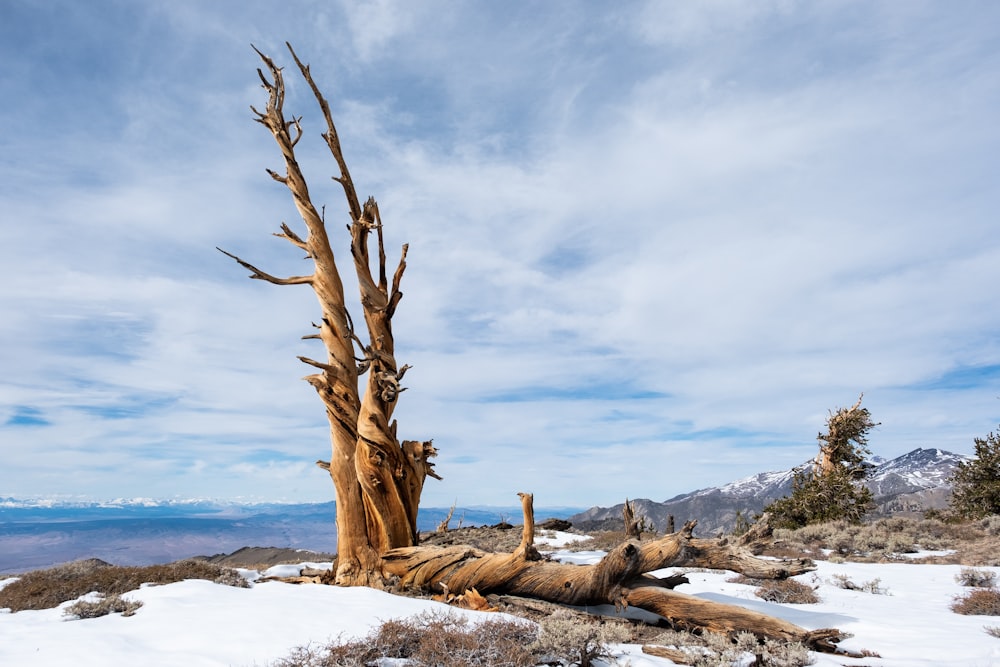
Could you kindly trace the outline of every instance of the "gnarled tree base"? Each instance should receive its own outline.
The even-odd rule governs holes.
[[[747,630],[762,638],[801,642],[816,651],[835,652],[842,633],[834,629],[809,631],[783,620],[736,606],[709,601],[670,590],[675,582],[649,573],[667,567],[699,567],[730,570],[756,578],[780,579],[814,570],[810,560],[776,561],[758,559],[741,545],[691,537],[695,522],[689,522],[682,530],[649,542],[626,541],[608,553],[599,563],[587,566],[559,563],[542,558],[532,545],[534,533],[531,495],[521,494],[526,520],[520,546],[511,554],[488,553],[466,546],[435,547],[421,546],[389,550],[382,558],[382,572],[388,577],[397,578],[401,585],[457,595],[474,588],[484,594],[494,593],[534,598],[567,605],[613,604],[620,608],[632,606],[658,614],[676,627],[728,634]]]

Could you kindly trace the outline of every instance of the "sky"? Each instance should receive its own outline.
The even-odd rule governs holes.
[[[660,500],[762,471],[787,469],[812,457],[829,411],[863,400],[880,426],[870,436],[871,451],[887,459],[924,446],[964,453],[1000,423],[1000,188],[1000,6],[990,2],[740,1],[672,2],[345,2],[0,0],[0,267],[0,497],[197,498],[317,502],[333,499],[332,483],[313,461],[330,457],[326,415],[296,355],[321,356],[317,341],[303,341],[319,311],[310,288],[253,282],[218,246],[278,276],[308,273],[299,251],[273,235],[283,222],[303,230],[287,192],[264,172],[282,165],[276,145],[249,109],[265,103],[252,44],[288,67],[287,114],[304,117],[300,156],[316,204],[325,206],[335,253],[348,254],[347,211],[321,138],[322,121],[283,44],[291,41],[329,100],[359,194],[378,198],[392,267],[404,242],[410,246],[394,328],[398,361],[411,365],[397,409],[400,438],[434,439],[442,481],[428,480],[423,505],[515,505],[517,491],[534,492],[537,506],[608,506],[636,496]]]

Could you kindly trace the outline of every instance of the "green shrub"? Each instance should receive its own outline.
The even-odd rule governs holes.
[[[794,478],[792,494],[773,502],[764,509],[770,514],[775,527],[792,528],[840,519],[844,519],[851,523],[858,523],[874,507],[872,492],[866,487],[857,483],[853,472],[845,468],[838,468],[822,476],[815,475],[811,470],[797,472]]]
[[[827,422],[827,432],[819,434],[820,453],[816,461],[806,469],[800,470],[794,475],[792,494],[769,504],[764,511],[771,516],[772,525],[777,528],[793,528],[840,519],[857,524],[874,506],[872,492],[861,483],[870,472],[870,467],[864,463],[864,457],[870,453],[867,447],[867,433],[876,426],[867,408],[860,408],[861,398],[852,408],[842,408],[830,413]]]
[[[967,518],[980,518],[990,515],[1000,515],[1000,437],[991,432],[985,439],[974,438],[975,458],[970,461],[960,462],[951,479],[952,487],[952,495],[950,501],[951,508],[960,515]]]

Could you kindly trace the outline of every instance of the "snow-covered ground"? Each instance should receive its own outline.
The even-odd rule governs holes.
[[[163,586],[148,586],[127,595],[144,603],[133,617],[114,615],[89,620],[68,620],[61,609],[0,614],[0,665],[15,667],[138,665],[172,667],[260,666],[288,655],[292,647],[363,635],[385,620],[409,616],[444,606],[435,602],[401,597],[369,589],[287,584],[276,582],[256,583],[247,590],[200,581],[187,581]],[[851,659],[841,656],[815,655],[817,667],[833,667],[862,665],[894,667],[1000,667],[1000,640],[985,633],[984,626],[1000,626],[1000,617],[957,616],[948,608],[954,597],[968,591],[954,580],[961,566],[944,565],[828,563],[820,561],[816,572],[797,577],[798,581],[816,587],[822,602],[809,605],[777,605],[755,598],[752,587],[728,582],[731,572],[688,572],[691,583],[677,589],[704,598],[742,605],[784,618],[807,628],[836,627],[855,635],[841,645],[854,650],[869,649],[882,658]],[[669,665],[669,661],[643,655],[637,646],[622,646],[620,664],[641,667]],[[879,595],[838,587],[835,576],[842,575],[860,586],[877,579],[886,593]],[[600,552],[559,554],[574,562],[595,562]],[[296,573],[298,567],[278,566],[267,573],[285,575]],[[483,613],[452,610],[456,613],[482,619]],[[559,535],[543,538],[546,542],[559,544]]]

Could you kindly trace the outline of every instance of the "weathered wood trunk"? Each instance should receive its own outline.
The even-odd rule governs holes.
[[[741,547],[716,540],[699,540],[692,537],[693,522],[680,531],[650,542],[626,541],[594,566],[565,565],[543,559],[533,545],[533,515],[531,495],[521,494],[525,527],[519,547],[511,554],[485,553],[469,547],[418,547],[417,512],[425,478],[437,477],[429,460],[437,454],[430,441],[398,440],[393,413],[407,366],[400,366],[395,359],[392,319],[403,293],[399,290],[407,251],[405,244],[390,282],[387,271],[380,213],[373,198],[361,204],[350,175],[328,105],[309,72],[289,45],[289,51],[322,111],[326,127],[323,137],[340,171],[333,179],[341,185],[350,211],[350,252],[359,286],[368,343],[359,338],[347,308],[342,281],[321,212],[313,205],[305,178],[295,157],[295,147],[303,133],[299,118],[286,119],[283,113],[285,87],[281,68],[258,50],[269,74],[257,70],[269,100],[263,113],[253,108],[257,121],[270,131],[284,157],[284,173],[267,170],[273,179],[287,187],[308,233],[303,239],[283,223],[277,235],[303,251],[313,263],[313,274],[278,279],[226,252],[257,279],[280,285],[310,285],[322,310],[316,333],[304,337],[322,341],[327,355],[323,362],[300,356],[300,360],[319,371],[304,378],[315,388],[324,405],[330,425],[332,452],[330,460],[316,462],[333,478],[337,504],[338,562],[330,584],[384,586],[390,578],[402,585],[458,594],[473,590],[527,596],[569,605],[608,603],[646,608],[678,625],[723,632],[745,629],[766,637],[799,640],[822,650],[832,650],[836,631],[809,632],[788,623],[736,607],[701,600],[670,591],[677,578],[659,579],[648,572],[671,566],[726,568],[758,577],[781,578],[810,570],[809,563],[760,561]],[[369,243],[372,232],[377,238],[377,272],[372,272]],[[358,383],[368,373],[363,391]]]
[[[631,538],[640,539],[642,530],[640,519],[636,516],[634,504],[626,498],[623,508],[623,518],[625,534],[627,538]]]
[[[325,406],[331,430],[332,458],[316,462],[330,473],[336,492],[339,561],[336,579],[341,584],[380,584],[379,555],[392,548],[415,545],[417,509],[426,476],[436,477],[429,459],[437,454],[430,441],[399,441],[392,416],[399,394],[404,390],[399,384],[408,367],[396,363],[391,321],[402,296],[400,289],[407,249],[405,244],[390,283],[387,271],[380,215],[374,198],[361,203],[350,175],[328,105],[307,68],[288,47],[323,112],[326,128],[323,137],[341,173],[334,178],[342,187],[350,210],[350,251],[359,286],[368,343],[358,336],[346,305],[343,284],[322,215],[313,204],[305,177],[295,157],[295,147],[303,133],[299,118],[286,119],[283,112],[285,86],[281,69],[267,56],[257,51],[270,74],[257,70],[269,98],[264,112],[253,109],[257,120],[271,132],[284,158],[284,173],[268,170],[271,178],[287,187],[308,233],[302,239],[285,223],[277,235],[305,252],[315,268],[311,275],[279,279],[226,252],[251,272],[251,277],[282,285],[308,284],[314,291],[322,311],[316,333],[305,337],[322,341],[327,357],[322,362],[301,356],[300,360],[320,371],[303,378],[314,387]],[[377,238],[377,278],[372,272],[368,236],[374,232]],[[359,389],[359,379],[367,371],[368,377],[363,393]]]

